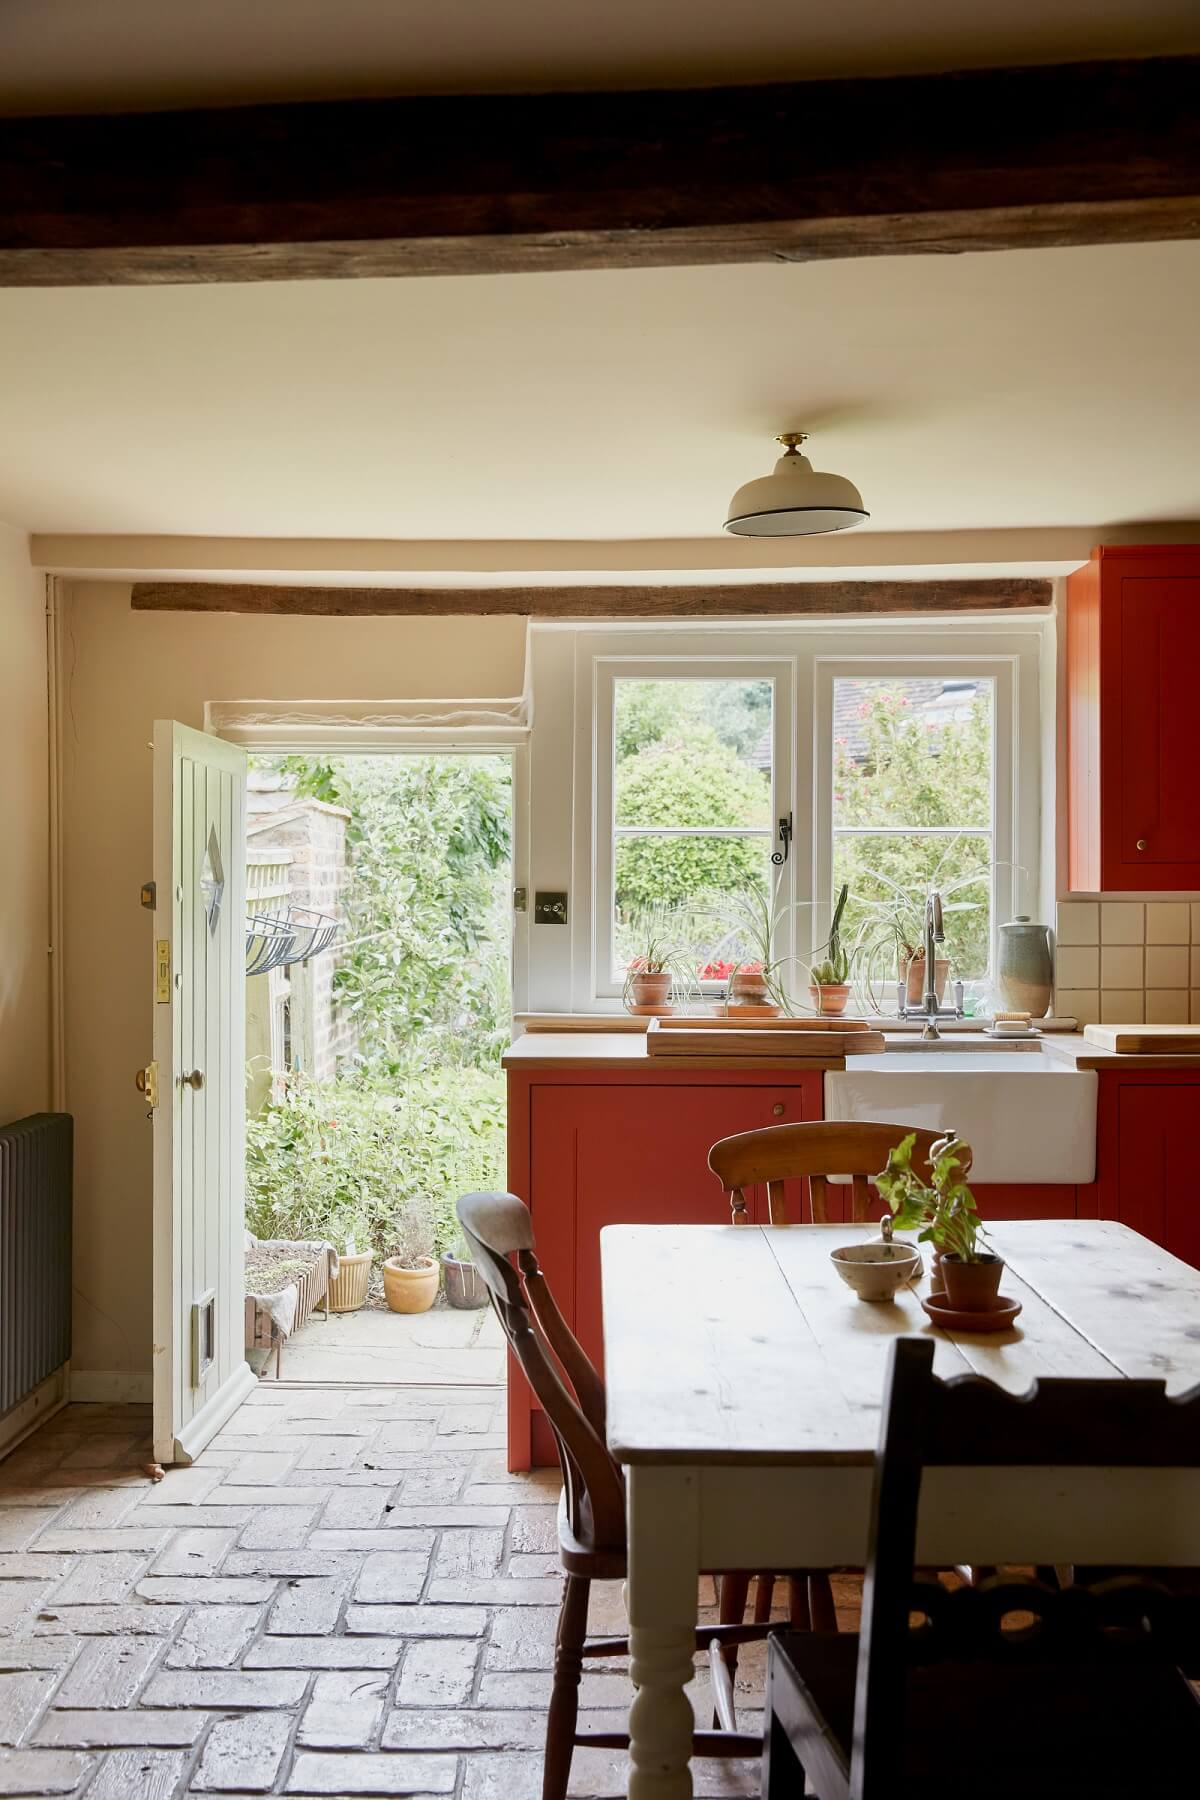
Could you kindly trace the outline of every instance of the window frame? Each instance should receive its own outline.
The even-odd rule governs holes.
[[[1013,915],[1020,883],[1014,863],[1024,860],[1017,854],[1020,805],[1019,745],[1022,739],[1017,713],[1019,683],[1017,656],[977,658],[955,654],[885,659],[865,654],[853,657],[819,658],[815,672],[814,838],[814,913],[826,936],[831,922],[831,900],[833,883],[834,843],[833,762],[834,688],[837,678],[877,679],[964,676],[992,681],[992,880],[990,886],[989,978],[995,978],[998,922]]]
[[[775,746],[772,817],[794,815],[789,861],[776,874],[772,902],[787,913],[777,955],[788,960],[788,984],[795,1000],[807,1001],[806,985],[796,964],[829,935],[832,893],[832,682],[836,675],[979,674],[995,679],[994,857],[1024,868],[998,868],[993,880],[992,969],[996,964],[996,926],[1020,909],[1035,914],[1053,904],[1053,860],[1043,833],[1044,765],[1052,768],[1051,740],[1041,716],[1041,694],[1055,701],[1053,618],[1026,615],[1009,619],[815,620],[789,624],[717,621],[702,627],[542,627],[549,637],[571,632],[574,668],[571,882],[573,891],[568,1008],[580,1012],[621,1012],[619,987],[600,978],[609,964],[611,927],[607,920],[611,859],[612,775],[600,779],[605,760],[613,756],[612,680],[615,676],[775,678]],[[542,706],[535,681],[535,741]]]
[[[615,689],[619,679],[771,681],[773,689],[771,799],[767,832],[768,851],[776,847],[777,819],[791,811],[790,794],[792,669],[788,658],[689,655],[654,658],[620,655],[597,655],[592,662],[592,759],[591,820],[592,824],[590,965],[586,981],[593,1002],[621,1004],[623,981],[611,973],[616,964],[613,898],[615,871]],[[773,904],[784,904],[781,890],[791,888],[790,859],[772,874]],[[735,835],[759,836],[749,828]]]

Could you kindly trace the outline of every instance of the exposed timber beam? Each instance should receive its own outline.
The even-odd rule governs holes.
[[[132,609],[150,612],[241,613],[316,617],[508,615],[544,619],[685,618],[706,619],[781,618],[818,615],[960,613],[1049,607],[1052,583],[1035,578],[985,578],[957,580],[824,581],[723,586],[615,586],[436,588],[357,588],[190,582],[141,582],[131,585]]]
[[[720,89],[523,96],[423,97],[0,121],[0,285],[133,284],[649,267],[1159,240],[1200,236],[1200,57],[1181,57]]]

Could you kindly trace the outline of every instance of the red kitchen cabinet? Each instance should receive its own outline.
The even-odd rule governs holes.
[[[706,1162],[710,1148],[720,1137],[762,1126],[822,1116],[821,1072],[651,1070],[579,1066],[509,1071],[509,1186],[531,1206],[539,1258],[561,1309],[592,1359],[602,1361],[599,1233],[610,1223],[729,1223],[729,1204]],[[509,1467],[517,1469],[554,1462],[553,1443],[525,1383],[509,1366]],[[764,1194],[755,1196],[754,1217],[766,1222]],[[792,1217],[803,1216],[794,1195]]]
[[[1101,1215],[1117,1218],[1192,1266],[1200,1268],[1200,1212],[1195,1153],[1197,1120],[1200,1116],[1200,1071],[1143,1070],[1101,1073],[1100,1163],[1107,1177],[1101,1184]]]
[[[1073,892],[1200,889],[1200,782],[1196,777],[1195,671],[1200,664],[1200,546],[1103,547],[1067,581],[1067,655],[1069,788],[1069,883]]]

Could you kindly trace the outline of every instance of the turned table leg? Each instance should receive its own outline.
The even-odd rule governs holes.
[[[692,1677],[699,1573],[698,1481],[694,1470],[670,1466],[636,1465],[628,1469],[629,1573],[626,1589],[630,1622],[631,1678],[637,1690],[630,1712],[630,1800],[691,1800],[690,1757],[694,1717],[685,1689]]]

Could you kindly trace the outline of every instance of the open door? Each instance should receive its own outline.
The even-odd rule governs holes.
[[[239,748],[171,721],[157,721],[154,740],[155,993],[153,1038],[158,1103],[154,1110],[154,1453],[162,1464],[191,1462],[256,1383],[244,1357],[243,1233],[244,1193],[245,757]]]

